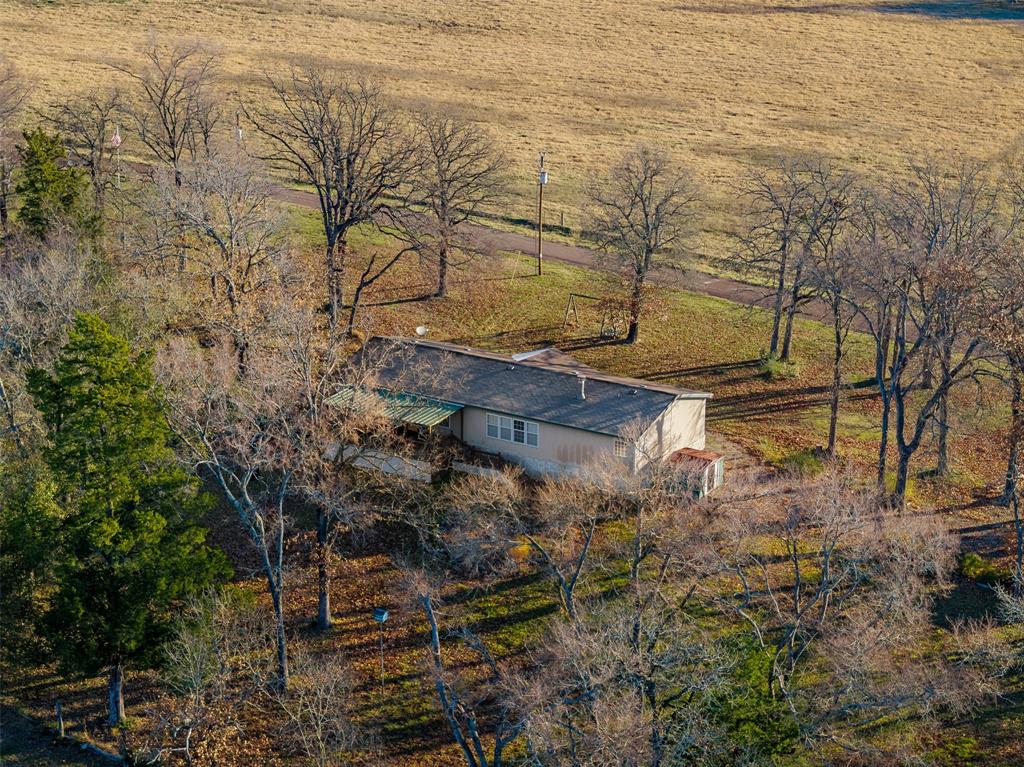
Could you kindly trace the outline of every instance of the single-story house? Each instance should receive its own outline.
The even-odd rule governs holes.
[[[361,352],[374,372],[374,389],[385,399],[387,416],[416,428],[442,431],[478,450],[515,462],[532,474],[579,473],[613,460],[625,462],[634,472],[655,461],[663,461],[683,449],[705,451],[705,413],[710,394],[643,380],[611,375],[586,366],[556,349],[544,349],[508,356],[456,344],[401,337],[375,337],[368,340]],[[708,491],[721,482],[721,461],[711,474]],[[361,395],[350,388],[335,396],[340,399]]]

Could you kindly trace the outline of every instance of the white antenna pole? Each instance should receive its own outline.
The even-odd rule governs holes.
[[[121,227],[120,237],[122,249],[122,254],[124,254],[126,246],[126,226],[123,203],[122,186],[121,159],[121,153],[120,149],[122,142],[119,124],[115,126],[115,132],[111,139],[111,143],[115,150],[116,180],[116,186],[118,193],[118,205],[120,209]]]

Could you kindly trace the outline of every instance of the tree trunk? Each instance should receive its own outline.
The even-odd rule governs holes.
[[[796,308],[794,304],[787,309],[786,324],[782,348],[779,357],[782,362],[790,362],[793,326],[796,312]]]
[[[790,362],[792,336],[795,317],[798,310],[799,294],[800,292],[802,267],[798,266],[794,275],[793,282],[790,293],[790,302],[787,308],[786,315],[786,323],[784,337],[780,355],[780,359],[785,362]]]
[[[633,344],[638,340],[639,328],[639,322],[641,311],[643,284],[646,272],[635,272],[630,298],[630,315],[627,334],[625,342],[629,344]]]
[[[271,584],[271,594],[276,626],[277,672],[276,686],[278,690],[283,691],[287,688],[288,678],[287,644],[283,611],[283,598],[282,589]]]
[[[629,323],[625,343],[632,344],[638,340],[639,324],[637,320],[631,319]]]
[[[442,243],[439,249],[438,266],[438,284],[435,297],[441,298],[447,296],[447,276],[449,256],[447,244]]]
[[[887,315],[882,321],[880,331],[876,340],[875,366],[876,372],[876,380],[882,401],[882,409],[880,429],[880,440],[877,469],[877,485],[880,492],[885,492],[885,476],[887,468],[887,456],[889,433],[889,421],[891,405],[891,398],[887,388],[886,372],[888,367],[891,343],[892,327]]]
[[[0,161],[0,237],[5,237],[8,233],[9,218],[8,213],[8,192],[7,169],[5,162]]]
[[[890,375],[894,380],[892,387],[893,402],[895,409],[895,432],[898,450],[897,461],[897,474],[894,487],[893,498],[894,503],[899,510],[904,510],[906,503],[906,492],[909,476],[909,463],[914,452],[907,443],[906,436],[906,390],[902,388],[896,378],[896,371],[892,371]]]
[[[773,322],[769,348],[769,355],[773,357],[778,353],[780,330],[783,311],[783,303],[785,292],[785,278],[788,260],[785,245],[780,258],[773,310]]]
[[[1020,511],[1020,492],[1015,492],[1011,501],[1016,539],[1016,548],[1014,580],[1014,587],[1015,593],[1019,596],[1024,596],[1024,519],[1022,519]]]
[[[925,349],[924,358],[922,364],[922,381],[921,385],[923,389],[930,390],[934,388],[934,355],[930,346]]]
[[[364,284],[361,280],[355,289],[350,307],[346,331],[346,334],[350,336],[353,334],[355,320],[358,308],[361,301],[362,295],[364,288]]]
[[[949,472],[948,441],[949,424],[948,423],[948,393],[943,393],[939,400],[936,417],[938,428],[936,475],[942,477],[947,476]]]
[[[327,283],[328,312],[332,325],[337,321],[342,301],[342,297],[339,288],[336,261],[337,239],[328,234],[325,255],[325,260]]]
[[[20,454],[27,457],[28,453],[23,442],[12,403],[7,393],[3,379],[0,377],[0,404],[3,408],[7,423],[7,431],[13,438],[15,446]]]
[[[458,702],[450,699],[447,685],[444,679],[444,669],[441,654],[438,625],[431,598],[428,594],[420,594],[419,599],[429,626],[430,650],[434,680],[439,703],[453,737],[460,748],[468,767],[486,767],[486,760],[482,764],[478,761],[465,736],[457,718]],[[479,742],[475,743],[476,751],[480,751]]]
[[[906,506],[906,495],[909,477],[909,466],[912,452],[901,449],[899,452],[896,478],[893,496],[894,503],[899,510],[904,510]]]
[[[327,630],[331,628],[332,622],[330,596],[330,564],[329,537],[330,515],[321,510],[318,512],[317,527],[316,553],[318,573],[318,608],[316,624],[318,629]]]
[[[1006,476],[1001,501],[1003,505],[1009,505],[1016,498],[1018,485],[1022,467],[1020,461],[1021,444],[1024,439],[1024,378],[1020,372],[1014,370],[1011,381],[1011,424],[1008,445],[1008,456]]]
[[[115,727],[120,725],[124,719],[123,684],[123,668],[119,661],[110,666],[108,684],[108,723],[110,727]]]
[[[949,475],[949,455],[948,451],[949,415],[948,407],[950,382],[949,373],[952,363],[952,342],[946,341],[941,351],[942,387],[943,391],[938,402],[936,421],[938,426],[937,455],[936,475],[942,477]],[[931,368],[931,354],[926,362],[929,366],[927,388],[932,388],[934,384]]]
[[[827,454],[833,459],[836,454],[837,428],[840,398],[843,349],[842,314],[840,300],[838,296],[833,302],[833,318],[834,344],[833,375],[831,390],[830,405],[830,416]]]
[[[880,428],[880,436],[877,471],[877,485],[880,492],[884,492],[887,467],[887,456],[889,433],[889,424],[891,405],[888,396],[883,396],[882,410]]]

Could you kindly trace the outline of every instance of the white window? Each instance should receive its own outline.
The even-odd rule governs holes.
[[[539,443],[539,427],[537,423],[521,419],[497,415],[488,413],[486,417],[487,436],[499,440],[537,447]]]
[[[616,439],[614,442],[614,453],[616,457],[625,458],[629,456],[629,443],[623,439]]]

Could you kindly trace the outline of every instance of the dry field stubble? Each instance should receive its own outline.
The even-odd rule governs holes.
[[[579,226],[579,191],[588,174],[610,162],[624,147],[641,140],[663,143],[704,182],[711,202],[706,247],[718,251],[723,242],[712,234],[727,225],[734,212],[734,186],[746,166],[781,152],[821,152],[863,171],[882,172],[900,167],[905,156],[956,151],[989,157],[1020,135],[1024,121],[1024,9],[1011,13],[985,4],[930,2],[898,7],[895,2],[788,0],[535,0],[384,0],[370,4],[356,0],[225,0],[63,1],[1,0],[0,46],[38,85],[32,97],[35,107],[63,99],[71,92],[118,79],[104,62],[129,59],[133,48],[151,29],[166,38],[199,37],[221,48],[231,88],[253,88],[261,69],[280,70],[297,57],[310,56],[369,71],[406,107],[444,106],[486,123],[512,160],[517,188],[509,213],[531,215],[534,152],[546,148],[552,176],[549,195],[554,216],[565,213],[567,226]]]

